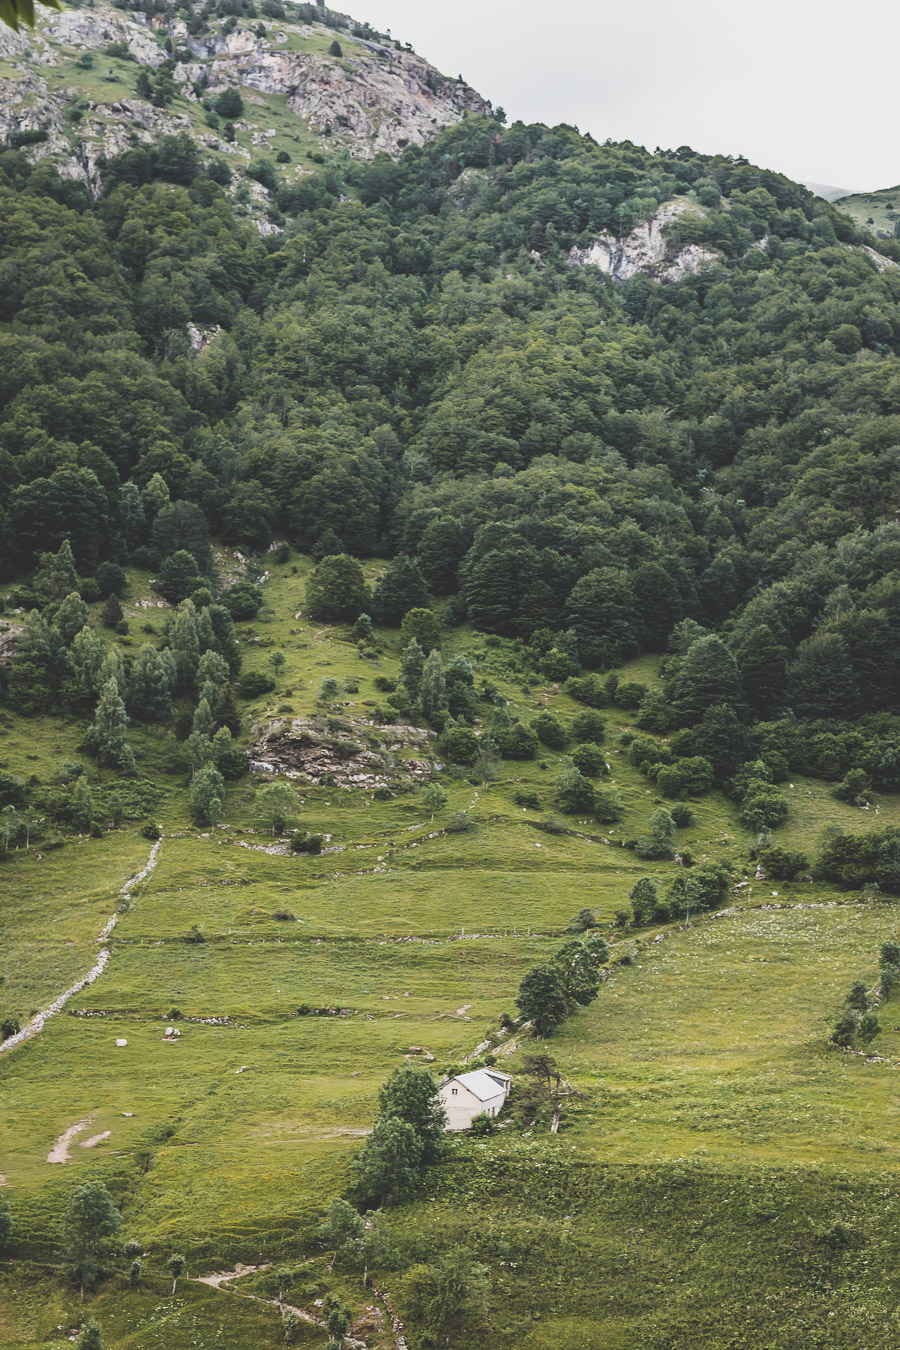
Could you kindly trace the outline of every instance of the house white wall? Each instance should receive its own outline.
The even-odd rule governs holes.
[[[481,1114],[496,1116],[504,1105],[509,1089],[508,1080],[504,1085],[496,1084],[496,1090],[485,1096],[485,1082],[478,1082],[479,1092],[472,1091],[463,1079],[477,1077],[473,1074],[449,1080],[441,1086],[439,1095],[447,1117],[447,1129],[451,1131],[468,1129],[474,1118]]]

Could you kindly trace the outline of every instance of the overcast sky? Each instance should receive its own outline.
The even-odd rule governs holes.
[[[746,5],[727,0],[643,0],[630,4],[608,0],[574,0],[558,4],[520,0],[355,0],[350,12],[412,46],[446,74],[460,74],[514,120],[572,123],[600,140],[631,140],[651,149],[689,144],[700,152],[738,154],[797,179],[863,190],[900,184],[900,146],[896,65],[900,10],[894,0],[873,0],[859,7],[834,0],[762,0]]]

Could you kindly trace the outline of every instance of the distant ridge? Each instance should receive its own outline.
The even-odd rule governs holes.
[[[816,195],[829,202],[834,202],[844,197],[856,194],[857,190],[833,186],[809,181],[804,181],[803,185]]]

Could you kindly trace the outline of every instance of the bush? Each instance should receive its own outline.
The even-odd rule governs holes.
[[[592,708],[596,709],[604,707],[607,702],[603,679],[595,673],[582,676],[575,676],[567,680],[565,686],[565,692],[574,699]]]
[[[760,851],[759,860],[767,877],[776,880],[794,880],[801,873],[809,871],[809,861],[805,853],[798,851],[792,851],[779,847],[771,847]]]
[[[275,681],[268,675],[260,671],[247,671],[241,678],[238,684],[238,692],[244,699],[254,699],[275,689]]]
[[[531,721],[531,728],[541,743],[551,749],[556,750],[562,750],[566,743],[566,733],[562,723],[550,712],[541,712]]]
[[[708,792],[712,786],[714,778],[713,768],[709,760],[700,755],[679,760],[671,765],[662,765],[656,775],[656,784],[664,796],[673,797],[685,794],[700,796]]]
[[[624,817],[624,808],[618,793],[614,787],[603,787],[595,791],[595,796],[593,812],[595,820],[602,824],[611,824],[616,823]]]
[[[505,731],[492,733],[502,758],[510,760],[530,760],[536,757],[539,743],[537,737],[533,731],[521,723],[515,723]]]
[[[581,773],[588,777],[594,777],[601,773],[606,771],[606,763],[604,751],[598,744],[587,740],[577,747],[572,754],[572,761]]]
[[[639,707],[648,692],[647,686],[636,682],[619,682],[614,695],[615,702],[621,707],[628,709],[635,709]]]
[[[262,594],[256,587],[246,582],[239,582],[227,590],[222,596],[221,603],[229,610],[234,620],[247,620],[255,618],[263,602]]]
[[[515,804],[526,809],[536,810],[540,809],[540,801],[538,795],[534,792],[518,790],[514,795],[513,799]]]
[[[689,826],[694,823],[694,813],[692,809],[687,803],[676,803],[670,808],[670,812],[678,828],[684,828]]]
[[[319,835],[306,835],[294,834],[289,842],[291,851],[298,854],[318,855],[322,852],[323,837]]]
[[[593,709],[587,709],[576,715],[571,724],[571,731],[576,740],[584,742],[602,743],[605,738],[605,723],[599,713]]]

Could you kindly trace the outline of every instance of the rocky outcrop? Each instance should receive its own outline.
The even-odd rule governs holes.
[[[396,156],[407,144],[419,144],[470,113],[487,114],[491,106],[466,84],[444,77],[414,52],[314,25],[269,21],[262,36],[253,24],[226,32],[222,20],[211,18],[211,32],[191,38],[182,19],[159,14],[150,26],[140,12],[123,13],[102,0],[89,9],[39,10],[35,32],[16,34],[0,25],[0,139],[24,132],[46,133],[45,140],[23,146],[31,160],[49,158],[65,177],[82,180],[96,193],[100,188],[101,162],[143,142],[186,131],[201,145],[233,160],[239,167],[276,135],[265,106],[265,95],[281,96],[305,133],[321,136],[323,149],[345,150],[361,159],[383,151]],[[141,68],[155,72],[168,58],[165,42],[179,56],[172,73],[186,104],[160,108],[135,94],[134,85]],[[207,125],[201,100],[230,87],[240,88],[246,106],[232,144]],[[307,171],[300,162],[278,171],[289,181]],[[77,67],[78,56],[88,53],[94,59],[88,75]],[[340,57],[322,49],[337,36],[344,51]],[[108,52],[111,45],[133,58],[126,62]],[[266,206],[261,199],[250,204],[258,212]]]
[[[664,204],[652,217],[638,225],[625,239],[609,234],[601,234],[585,249],[572,248],[569,261],[579,266],[594,267],[620,282],[641,273],[663,280],[676,281],[703,267],[722,263],[722,257],[718,252],[698,244],[689,244],[679,249],[673,242],[668,229],[683,213],[699,209],[683,199]]]
[[[413,787],[426,781],[442,767],[433,757],[434,733],[408,726],[380,726],[367,722],[338,725],[329,719],[299,717],[292,719],[271,719],[259,727],[249,753],[251,771],[286,775],[314,785],[326,784],[367,789]]]

